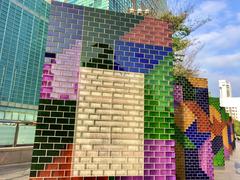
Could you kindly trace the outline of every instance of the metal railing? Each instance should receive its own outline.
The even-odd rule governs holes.
[[[26,146],[33,146],[33,141],[30,143],[18,143],[19,139],[20,141],[19,136],[19,135],[21,127],[34,127],[36,126],[36,122],[23,121],[5,120],[0,120],[0,148],[3,147],[9,147]],[[29,133],[29,137],[34,139],[35,133],[33,134],[34,133],[30,134]],[[4,140],[8,140],[9,137],[9,143],[4,143]],[[10,129],[12,129],[15,128],[15,131],[11,130],[11,132],[10,133]],[[9,134],[8,132],[9,130]],[[14,138],[11,138],[12,137]]]

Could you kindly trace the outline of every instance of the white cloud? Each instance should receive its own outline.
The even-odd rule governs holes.
[[[240,21],[240,12],[236,14],[236,18],[239,22]]]
[[[231,68],[239,68],[240,70],[240,53],[232,54],[222,55],[208,56],[205,54],[201,53],[199,57],[195,60],[202,64],[204,64],[205,68],[207,65],[208,69],[226,68],[224,69]]]
[[[239,47],[240,38],[239,33],[240,35],[240,25],[228,25],[219,29],[214,29],[214,31],[210,31],[206,33],[200,34],[196,34],[198,35],[192,37],[197,39],[204,44],[205,44],[205,50],[206,48],[208,52],[212,52],[224,50],[232,48]]]
[[[203,77],[208,78],[209,84],[209,89],[213,96],[217,96],[219,95],[218,88],[218,80],[222,79],[226,79],[232,83],[233,91],[233,95],[236,96],[240,96],[240,90],[239,92],[240,86],[240,70],[239,72],[240,66],[240,53],[231,54],[219,55],[210,55],[206,53],[208,52],[203,51],[198,55],[196,59],[196,63],[200,65],[200,77]]]
[[[221,12],[227,8],[227,3],[226,5],[225,1],[221,1],[217,0],[219,1],[204,1],[200,6],[199,10],[197,10],[199,14],[200,12],[203,15],[207,15],[212,16],[210,15],[215,15]]]
[[[190,19],[195,19],[197,17],[206,17],[215,18],[218,14],[222,13],[221,14],[227,10],[227,5],[225,1],[221,0],[215,1],[217,0],[206,0],[208,1],[204,1],[200,4],[198,6],[197,2],[198,3],[197,1],[196,4],[194,11],[191,16]]]

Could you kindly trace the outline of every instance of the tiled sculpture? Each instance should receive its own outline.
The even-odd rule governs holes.
[[[176,77],[174,85],[174,96],[175,118],[175,128],[176,150],[177,179],[181,180],[188,179],[186,180],[199,179],[207,179],[214,180],[213,171],[213,166],[212,157],[213,159],[211,136],[211,127],[209,111],[208,90],[207,79],[193,78]]]
[[[152,18],[89,8],[57,2],[52,2],[47,47],[45,60],[38,116],[30,177],[34,180],[74,179],[79,180],[111,179],[121,180],[140,179],[155,180],[175,180],[175,152],[173,108],[173,93],[172,60],[169,55],[172,51],[171,44],[171,34],[167,23]],[[208,145],[208,138],[201,147],[204,153]]]
[[[149,17],[137,16],[57,2],[52,2],[50,15],[47,46],[44,65],[34,147],[30,177],[31,180],[135,180],[146,180],[205,179],[214,180],[213,166],[224,166],[224,155],[227,159],[234,148],[233,122],[219,105],[219,100],[211,98],[209,103],[207,82],[205,79],[176,77],[174,83],[172,74],[173,66],[171,55],[171,33],[167,23]]]
[[[211,133],[212,139],[212,147],[214,155],[214,159],[213,160],[214,166],[224,166],[225,164],[225,160],[228,159],[232,151],[235,147],[234,139],[233,122],[231,118],[222,106],[221,108],[219,98],[209,98],[210,118],[212,125],[212,129]]]

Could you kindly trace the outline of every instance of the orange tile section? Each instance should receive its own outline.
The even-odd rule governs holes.
[[[168,23],[164,22],[160,20],[149,17],[144,17],[146,18],[142,21],[140,23],[130,30],[130,33],[125,34],[121,39],[121,40],[133,42],[137,43],[148,44],[159,46],[164,46],[171,47],[172,45],[172,40],[171,38],[172,34],[169,27]]]
[[[53,157],[53,161],[51,164],[47,164],[45,169],[41,171],[39,171],[36,178],[30,178],[30,180],[71,180],[71,176],[72,160],[72,152],[73,146],[72,144],[68,144],[66,150],[62,150],[59,157]]]
[[[192,87],[203,88],[208,88],[208,83],[207,79],[201,78],[194,78],[188,77],[190,78],[187,78],[189,82],[194,86]]]
[[[211,131],[211,124],[209,120],[209,117],[207,115],[197,103],[193,101],[185,101],[186,106],[194,113],[197,121],[198,132],[205,132],[207,133]]]
[[[183,146],[178,143],[176,143],[175,152],[176,150],[176,165],[177,171],[176,169],[177,175],[177,177],[181,177],[183,179],[185,179],[185,159],[184,150]],[[180,180],[179,178],[177,179]]]
[[[227,126],[225,126],[222,132],[223,142],[224,148],[225,146],[228,150],[230,147],[228,140],[228,137]]]
[[[214,107],[210,105],[209,107],[210,115],[210,120],[212,124],[213,122],[214,116],[217,120],[221,120],[221,115],[218,110]]]
[[[38,171],[37,177],[31,178],[28,180],[108,180],[108,177],[72,177],[71,171],[72,169],[72,154],[73,146],[72,144],[68,144],[67,149],[61,151],[60,156],[56,157],[53,158],[53,163],[46,165],[46,169],[39,172]]]
[[[176,108],[175,109],[175,124],[176,124],[178,128],[180,128],[182,132],[185,132],[188,128],[193,122],[195,120],[195,116],[189,108],[183,103],[182,103]]]
[[[222,135],[222,131],[226,125],[224,122],[219,122],[219,119],[217,119],[214,117],[213,116],[213,120],[212,131],[211,132],[216,136],[221,136]]]

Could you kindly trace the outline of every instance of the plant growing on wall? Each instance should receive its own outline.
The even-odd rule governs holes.
[[[171,29],[173,33],[173,47],[174,69],[174,76],[187,76],[185,77],[193,76],[198,76],[199,72],[199,68],[194,62],[197,53],[201,50],[203,46],[197,41],[190,38],[190,34],[202,26],[209,21],[209,17],[204,19],[195,17],[190,20],[190,16],[193,12],[193,3],[185,1],[180,3],[175,1],[174,5],[169,3],[168,5],[169,9],[161,14],[160,19],[168,22],[171,24]]]

